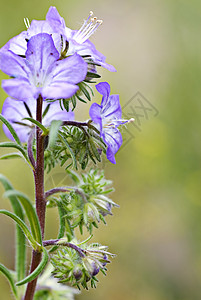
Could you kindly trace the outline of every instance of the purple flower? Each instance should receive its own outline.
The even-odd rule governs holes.
[[[116,71],[113,66],[105,62],[105,56],[98,51],[96,49],[93,43],[89,41],[89,37],[93,34],[102,23],[102,21],[97,19],[96,17],[92,17],[93,13],[90,12],[89,16],[80,29],[81,30],[72,30],[66,27],[64,19],[60,16],[56,8],[51,6],[46,16],[46,21],[33,20],[29,26],[29,22],[25,18],[27,29],[27,31],[24,31],[17,36],[11,39],[5,46],[0,49],[0,52],[4,52],[5,50],[9,50],[16,54],[24,56],[27,48],[27,40],[36,35],[40,33],[46,33],[51,34],[56,48],[60,55],[65,49],[68,44],[68,50],[67,55],[71,55],[76,53],[82,56],[88,55],[92,61],[97,64],[113,72]]]
[[[3,105],[2,111],[2,115],[10,122],[20,138],[21,142],[27,142],[29,134],[34,126],[32,123],[27,120],[22,119],[29,117],[36,119],[36,102],[32,99],[25,102],[23,101],[16,101],[10,98],[7,98]],[[62,111],[60,107],[59,101],[56,101],[51,104],[44,100],[43,105],[43,125],[47,127],[49,126],[53,120],[74,120],[74,114],[71,110],[70,112]],[[7,127],[3,125],[4,132],[9,139],[14,140],[10,132]]]
[[[122,115],[121,108],[119,100],[119,95],[110,95],[110,86],[107,82],[103,82],[96,85],[97,90],[102,96],[103,94],[101,105],[94,103],[91,105],[89,113],[91,118],[96,125],[99,131],[100,131],[100,135],[105,143],[108,147],[107,148],[106,154],[109,161],[115,164],[116,163],[115,158],[115,153],[118,151],[122,144],[122,137],[120,132],[117,127],[130,121],[123,120],[121,119]]]
[[[77,53],[82,56],[89,55],[93,62],[109,70],[110,71],[114,72],[117,70],[113,66],[105,62],[106,57],[97,51],[93,43],[89,41],[89,37],[93,34],[102,23],[102,20],[97,20],[97,18],[93,17],[93,12],[90,12],[89,16],[82,26],[79,30],[72,30],[66,27],[64,20],[59,14],[55,7],[50,7],[45,19],[49,22],[50,26],[56,30],[58,27],[61,28],[63,27],[62,33],[68,42],[69,44],[68,55],[73,55],[71,54]]]
[[[62,60],[59,60],[60,55],[54,45],[52,37],[46,33],[41,33],[32,37],[27,44],[27,50],[25,54],[26,58],[25,59],[17,55],[10,51],[5,51],[0,54],[0,67],[3,72],[13,77],[14,78],[2,81],[2,86],[4,89],[10,96],[20,100],[26,101],[30,99],[37,99],[40,93],[44,99],[54,99],[69,98],[79,89],[76,84],[84,80],[87,73],[87,64],[79,55],[75,54]]]

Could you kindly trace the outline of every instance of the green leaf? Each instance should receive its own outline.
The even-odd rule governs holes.
[[[15,152],[17,153],[9,153],[1,156],[0,159],[3,160],[17,158],[23,158],[23,156],[19,153]]]
[[[0,272],[1,272],[5,275],[9,282],[13,292],[16,298],[17,298],[17,290],[15,286],[15,283],[13,277],[11,273],[4,265],[0,264]]]
[[[81,84],[80,83],[79,87],[82,92],[89,101],[91,101],[91,97],[87,89]]]
[[[14,220],[20,227],[29,241],[31,245],[35,250],[38,249],[38,245],[39,246],[36,240],[34,239],[27,226],[18,216],[6,210],[0,210],[0,213],[8,216]]]
[[[72,158],[74,167],[77,169],[77,162],[74,154],[71,148],[67,142],[60,133],[59,136],[61,141],[68,150],[69,150],[71,157]]]
[[[17,224],[16,229],[16,262],[17,279],[20,280],[25,277],[25,265],[26,253],[26,249],[25,236],[19,226]],[[24,214],[20,203],[17,197],[13,196],[10,196],[9,199],[10,201],[15,214],[23,221],[24,219]],[[5,191],[12,190],[13,190],[13,188],[11,184],[8,180],[4,175],[0,174],[0,181],[4,187]]]
[[[28,197],[24,194],[16,190],[11,190],[13,191],[7,191],[4,195],[4,197],[16,196],[19,200],[24,208],[25,212],[30,224],[31,230],[32,233],[34,238],[37,242],[38,244],[42,245],[42,236],[39,222],[35,209],[32,204]]]
[[[6,120],[0,113],[0,119],[7,127],[15,140],[17,144],[21,145],[20,139],[19,138],[16,132],[12,126],[9,122],[10,121]]]
[[[46,127],[45,127],[38,121],[32,118],[28,118],[30,117],[26,118],[23,118],[23,120],[27,120],[31,122],[41,129],[42,130],[44,135],[47,135],[49,131]]]
[[[15,148],[19,150],[22,154],[26,161],[30,164],[30,162],[26,153],[25,149],[20,145],[16,143],[12,142],[2,142],[1,144],[0,142],[0,147],[5,148],[3,147],[8,148]]]
[[[100,163],[101,161],[101,157],[98,151],[92,138],[89,138],[89,142],[93,153],[96,158]]]
[[[94,78],[99,78],[102,77],[98,74],[90,72],[87,72],[87,77]]]
[[[59,129],[63,122],[60,120],[55,120],[51,122],[50,130],[49,135],[49,141],[48,148],[53,149],[55,146],[59,130]]]
[[[43,249],[43,255],[42,259],[40,263],[34,271],[22,280],[16,283],[17,286],[19,286],[27,283],[35,279],[43,270],[48,262],[48,253],[46,249],[44,247]]]

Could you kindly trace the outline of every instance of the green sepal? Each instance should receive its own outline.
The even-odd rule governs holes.
[[[26,215],[29,221],[31,230],[34,240],[38,241],[37,242],[37,244],[42,245],[42,237],[41,230],[39,222],[35,209],[32,204],[28,197],[24,194],[16,190],[10,190],[12,191],[7,191],[4,195],[4,197],[16,196],[19,200],[23,207],[26,213]]]
[[[29,121],[38,127],[43,131],[43,135],[48,135],[49,131],[46,127],[45,127],[38,121],[32,118],[26,117],[28,118],[23,118],[23,120],[28,120]]]
[[[26,224],[16,215],[6,210],[0,210],[0,214],[3,214],[8,216],[16,222],[20,227],[29,241],[34,250],[39,250],[37,249],[41,247],[40,246],[37,242],[33,237]]]
[[[17,294],[17,290],[15,286],[15,283],[13,277],[11,273],[4,265],[0,264],[0,272],[2,272],[8,280],[10,284],[12,290],[15,296],[15,298],[17,298],[18,300]]]
[[[4,118],[3,115],[0,114],[0,120],[5,124],[15,140],[17,144],[21,145],[20,139],[19,138],[16,132],[12,126],[9,121]]]
[[[16,287],[17,286],[23,285],[35,279],[43,270],[47,264],[48,262],[49,257],[48,254],[47,250],[44,248],[42,248],[43,252],[43,254],[42,259],[40,263],[33,272],[26,277],[22,280],[16,283]]]

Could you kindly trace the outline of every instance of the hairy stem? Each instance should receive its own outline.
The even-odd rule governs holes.
[[[93,129],[99,136],[100,134],[100,133],[98,129],[90,123],[92,123],[92,122],[90,119],[88,122],[84,122],[70,121],[64,121],[62,125],[66,125],[78,127],[81,129],[83,129],[83,127],[87,127]]]
[[[61,246],[65,246],[73,249],[76,250],[81,257],[85,257],[85,251],[74,244],[60,240],[61,239],[57,239],[53,240],[48,240],[43,242],[43,246],[46,246],[44,247],[54,245]]]
[[[42,136],[42,132],[40,128],[36,126],[36,161],[34,173],[35,187],[35,191],[36,211],[38,216],[42,234],[42,237],[44,237],[45,219],[46,202],[44,196],[44,136]],[[24,300],[31,300],[33,299],[37,282],[37,277],[36,279],[28,283],[27,288],[25,295]],[[32,259],[30,273],[33,272],[40,262],[42,255],[43,254],[38,252],[34,251],[32,253]],[[42,123],[42,108],[43,100],[41,95],[38,96],[37,103],[36,116],[36,120]]]

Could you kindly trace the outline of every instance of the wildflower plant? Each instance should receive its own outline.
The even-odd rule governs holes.
[[[102,77],[98,73],[98,68],[103,67],[111,71],[116,71],[114,67],[106,62],[105,58],[88,39],[103,22],[94,17],[92,11],[80,30],[72,30],[66,27],[65,21],[59,14],[55,7],[50,7],[45,20],[39,21],[25,19],[26,30],[14,37],[0,49],[0,69],[11,78],[2,81],[2,86],[9,96],[4,102],[0,119],[3,124],[3,130],[10,141],[0,143],[0,147],[13,148],[15,152],[4,154],[1,159],[14,158],[18,157],[25,160],[33,173],[35,188],[35,199],[34,203],[23,193],[16,190],[5,176],[0,175],[0,181],[5,190],[4,196],[10,200],[14,212],[1,209],[0,214],[6,215],[16,223],[16,262],[15,271],[11,271],[0,263],[0,271],[8,278],[15,299],[33,300],[31,299],[74,299],[74,295],[78,293],[80,288],[96,287],[97,275],[101,272],[106,275],[107,267],[114,255],[108,251],[108,247],[90,241],[93,233],[98,226],[100,222],[106,223],[106,215],[112,215],[112,208],[119,206],[111,200],[111,182],[105,179],[104,172],[98,169],[98,163],[106,156],[111,163],[116,164],[115,155],[121,146],[122,142],[122,137],[118,127],[134,120],[122,120],[119,96],[110,94],[110,85],[106,82],[99,82],[95,87],[102,97],[101,104],[93,103],[89,111],[90,119],[83,121],[76,121],[74,111],[79,108],[79,101],[86,103],[93,99],[93,84]],[[53,187],[46,192],[44,182],[44,174],[50,172],[56,165],[60,165],[73,181],[73,186]],[[45,224],[46,210],[53,207],[57,207],[60,221],[58,237],[45,241]],[[32,256],[29,270],[26,269],[26,239],[32,248]],[[89,238],[81,242],[76,236],[77,227],[83,235],[83,230],[87,231]]]

